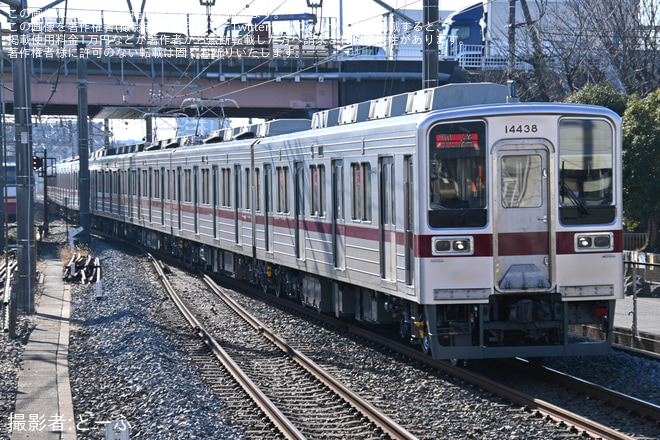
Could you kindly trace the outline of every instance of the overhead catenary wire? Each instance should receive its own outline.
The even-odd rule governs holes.
[[[171,95],[170,101],[179,98],[184,98],[202,94],[219,87],[225,86],[236,79],[232,78],[226,81],[221,81],[217,84],[211,86],[186,93],[181,92],[191,85],[210,69],[214,62],[222,62],[222,58],[216,58],[183,86],[179,92]],[[279,79],[275,78],[244,87],[240,91],[253,89],[257,87],[261,87],[284,78],[294,77],[297,75],[308,71],[335,59],[337,55],[331,55],[314,63],[307,67],[285,74],[281,75]],[[184,74],[193,64],[191,61],[186,68],[169,90],[173,90],[184,78]],[[368,20],[382,16],[382,14],[377,14],[369,18],[363,19],[346,25],[345,27],[350,27],[353,25],[362,23]],[[408,8],[412,5],[419,3],[422,0],[413,0],[395,9],[400,10]],[[219,99],[228,97],[233,95],[239,91],[232,91],[214,97],[214,99]],[[269,63],[271,59],[268,59],[244,73],[250,73],[262,66]],[[289,0],[284,0],[279,6],[268,14],[273,15]],[[385,36],[381,43],[386,45],[388,37]],[[160,111],[168,105],[162,105]],[[437,25],[437,22],[429,25]],[[412,32],[414,28],[407,31]]]

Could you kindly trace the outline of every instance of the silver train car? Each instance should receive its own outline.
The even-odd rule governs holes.
[[[606,354],[610,350],[615,301],[623,296],[621,126],[620,117],[601,107],[560,104],[511,102],[507,86],[484,83],[448,85],[315,113],[312,120],[275,120],[253,126],[219,131],[199,145],[185,145],[185,139],[165,141],[155,145],[97,152],[90,157],[90,211],[95,227],[171,253],[212,270],[255,283],[276,294],[290,296],[319,311],[398,328],[402,337],[438,359],[458,359]],[[57,163],[55,181],[49,190],[52,200],[74,212],[78,207],[78,161]],[[605,339],[601,342],[580,340],[569,333],[571,326],[600,325]]]

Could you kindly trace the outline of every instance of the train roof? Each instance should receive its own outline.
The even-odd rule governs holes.
[[[274,120],[239,127],[227,128],[215,131],[208,138],[200,139],[194,136],[188,136],[161,140],[152,144],[143,143],[115,148],[99,150],[91,155],[97,157],[183,147],[191,145],[207,144],[254,138],[263,138],[325,128],[428,112],[437,110],[479,105],[505,103],[509,97],[509,87],[492,83],[467,83],[465,84],[452,84],[395,95],[316,112],[312,115],[312,119],[286,119]]]

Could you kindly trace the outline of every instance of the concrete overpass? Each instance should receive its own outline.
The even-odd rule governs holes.
[[[190,116],[217,117],[224,113],[228,117],[286,118],[291,117],[309,117],[312,112],[376,98],[421,89],[422,71],[421,61],[365,60],[326,61],[322,58],[308,58],[236,57],[217,59],[166,57],[116,56],[111,57],[87,55],[89,117],[96,119],[121,119],[142,118],[149,114],[161,115],[176,112],[184,112]],[[33,115],[77,115],[78,97],[77,58],[75,53],[68,57],[30,56],[30,73]],[[12,114],[13,90],[11,70],[12,56],[5,51],[4,67],[5,97],[7,113]],[[439,84],[457,81],[457,66],[451,62],[439,62]]]

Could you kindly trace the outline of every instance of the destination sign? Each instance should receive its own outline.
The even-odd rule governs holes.
[[[459,134],[436,134],[436,148],[441,149],[471,148],[475,149],[479,148],[478,141],[478,133],[461,133]]]

